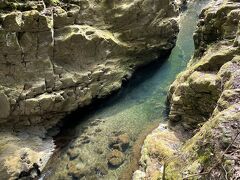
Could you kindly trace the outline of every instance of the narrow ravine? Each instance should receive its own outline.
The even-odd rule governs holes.
[[[75,139],[66,147],[59,152],[49,164],[44,174],[43,179],[77,179],[81,178],[90,179],[119,179],[120,175],[130,166],[135,146],[144,135],[148,131],[154,128],[160,122],[164,121],[166,114],[165,112],[166,108],[165,102],[168,88],[175,78],[177,74],[185,68],[194,51],[194,46],[192,36],[195,29],[200,11],[207,1],[207,0],[189,4],[188,10],[183,13],[180,18],[180,30],[176,46],[172,51],[170,55],[163,63],[155,62],[150,65],[139,70],[125,87],[113,97],[105,102],[100,104],[98,109],[93,111],[89,111],[87,116],[84,116],[80,113],[73,117],[75,118],[68,121],[76,121],[80,122],[73,130]],[[113,152],[114,145],[118,146],[119,151]]]

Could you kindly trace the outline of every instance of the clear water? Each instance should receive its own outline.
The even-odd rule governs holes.
[[[165,104],[168,87],[174,80],[177,74],[185,68],[194,51],[194,46],[192,38],[192,35],[195,29],[199,13],[202,8],[207,2],[207,0],[203,1],[199,1],[190,5],[187,11],[183,13],[180,19],[180,31],[176,45],[167,59],[162,63],[156,63],[145,68],[135,74],[126,87],[121,90],[117,95],[103,104],[102,107],[95,111],[91,112],[89,116],[81,119],[81,114],[79,114],[79,121],[83,122],[74,129],[76,137],[73,142],[58,155],[54,161],[53,169],[49,168],[50,173],[46,179],[72,179],[72,177],[68,175],[69,171],[69,167],[74,167],[79,173],[83,169],[87,170],[86,176],[82,179],[103,179],[112,180],[119,179],[121,173],[127,168],[131,162],[131,158],[134,144],[144,131],[146,131],[152,124],[160,123],[164,118]],[[111,151],[108,145],[109,139],[114,133],[120,131],[128,134],[130,138],[130,147],[125,153],[126,157],[124,162],[118,169],[112,169],[107,167],[107,156]],[[75,160],[69,160],[69,157],[66,152],[70,149],[74,149],[79,155]],[[108,172],[104,176],[93,170],[94,168],[100,166]],[[83,144],[83,139],[87,137],[89,142]]]

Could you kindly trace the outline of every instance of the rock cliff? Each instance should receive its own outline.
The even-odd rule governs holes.
[[[225,1],[213,1],[202,11],[196,32],[193,37],[195,42],[195,53],[190,62],[187,69],[179,75],[175,81],[171,86],[169,92],[170,109],[169,118],[169,127],[162,130],[157,129],[146,139],[142,150],[141,169],[134,173],[134,179],[155,179],[159,178],[172,179],[237,179],[240,175],[239,167],[240,117],[240,33],[240,1],[232,0]]]
[[[178,30],[178,25],[175,19],[178,14],[178,8],[173,0],[125,0],[121,1],[113,0],[51,0],[33,1],[8,0],[0,2],[0,84],[0,104],[1,146],[0,152],[1,165],[0,172],[17,177],[21,171],[27,172],[34,162],[38,163],[41,170],[54,148],[52,140],[45,136],[46,130],[56,124],[62,117],[78,108],[83,107],[91,103],[93,99],[104,97],[121,87],[122,81],[129,78],[136,67],[147,63],[167,53],[174,47]]]
[[[67,113],[90,103],[93,98],[103,97],[120,88],[123,79],[129,77],[135,67],[158,57],[170,50],[174,46],[178,29],[177,23],[174,19],[178,12],[173,0],[156,1],[152,0],[144,1],[140,0],[132,1],[127,0],[121,1],[97,1],[91,0],[77,1],[59,1],[7,1],[1,2],[1,19],[0,39],[1,45],[1,72],[0,76],[1,92],[1,107],[0,123],[9,122],[24,125],[38,124],[44,122],[44,127],[53,124]]]

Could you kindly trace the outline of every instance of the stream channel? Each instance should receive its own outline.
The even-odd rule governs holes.
[[[169,56],[165,60],[161,59],[147,66],[136,72],[127,84],[120,91],[110,98],[103,102],[99,103],[97,108],[88,111],[87,115],[82,116],[81,113],[70,116],[68,122],[73,121],[80,122],[73,127],[69,127],[68,132],[74,136],[70,143],[59,151],[50,162],[44,175],[41,179],[104,179],[108,180],[125,179],[130,179],[132,172],[137,164],[142,143],[146,134],[151,132],[151,130],[166,119],[166,103],[167,92],[171,83],[173,82],[177,74],[186,68],[188,62],[194,52],[194,45],[192,36],[198,21],[198,15],[203,7],[209,1],[205,0],[200,0],[188,5],[188,9],[180,16],[180,30],[176,45]],[[123,154],[114,152],[119,157],[110,161],[116,166],[110,165],[108,161],[111,157],[113,146],[118,149],[120,148]],[[119,142],[114,145],[114,140]]]

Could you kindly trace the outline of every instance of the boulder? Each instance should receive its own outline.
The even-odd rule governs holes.
[[[125,155],[120,151],[116,150],[113,150],[108,156],[107,158],[109,167],[116,168],[117,168],[121,165],[122,165],[125,159]]]

